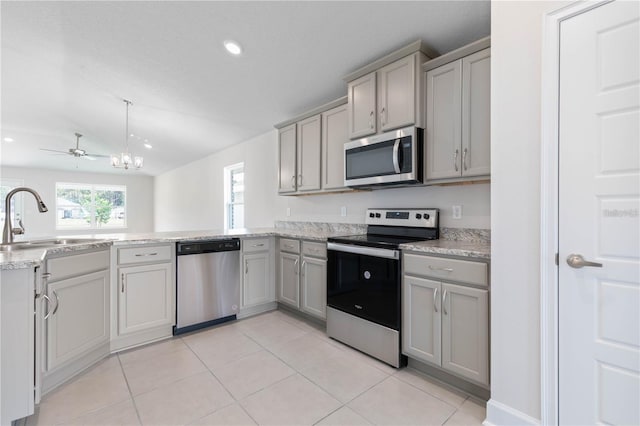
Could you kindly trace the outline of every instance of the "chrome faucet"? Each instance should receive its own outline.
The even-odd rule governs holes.
[[[24,228],[20,219],[19,221],[20,228],[12,228],[11,217],[11,199],[17,192],[30,192],[35,198],[39,212],[43,213],[48,211],[48,209],[37,192],[31,188],[23,187],[18,187],[8,193],[5,200],[5,220],[2,239],[2,245],[13,243],[13,238],[14,234],[20,234],[24,233]]]

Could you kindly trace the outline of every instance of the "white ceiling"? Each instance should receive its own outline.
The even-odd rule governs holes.
[[[65,150],[75,145],[75,131],[84,135],[79,146],[91,153],[106,154],[121,152],[125,142],[125,99],[131,100],[130,117],[130,151],[145,156],[145,168],[134,173],[157,175],[272,129],[272,125],[346,94],[344,75],[419,38],[441,54],[490,34],[490,1],[330,2],[290,1],[283,2],[83,1],[0,2],[1,21],[1,138],[12,137],[14,143],[0,142],[0,165],[85,171],[124,173],[110,167],[108,158],[91,161],[47,153],[38,148]],[[222,42],[227,39],[237,40],[245,49],[241,57],[232,57],[224,50]],[[142,147],[142,138],[153,144],[152,151]]]

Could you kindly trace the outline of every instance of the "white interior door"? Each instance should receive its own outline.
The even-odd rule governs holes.
[[[638,2],[616,1],[598,7],[561,22],[560,63],[559,222],[559,424],[640,424],[640,149],[640,18]],[[570,255],[580,255],[587,261],[603,265],[584,265],[577,256],[570,262]]]

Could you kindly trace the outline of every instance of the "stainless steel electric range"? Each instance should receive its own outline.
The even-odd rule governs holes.
[[[401,259],[399,245],[405,243],[439,238],[439,209],[428,208],[412,209],[368,209],[366,218],[367,234],[328,238],[327,308],[327,332],[329,336],[396,367],[406,365],[406,357],[401,355]]]

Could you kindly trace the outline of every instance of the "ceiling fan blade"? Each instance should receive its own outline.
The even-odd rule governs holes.
[[[40,148],[40,150],[52,152],[64,154],[70,155],[70,153],[66,151],[55,150],[49,149]]]
[[[97,158],[109,158],[112,156],[108,155],[94,154],[86,153],[85,156],[89,156]]]

